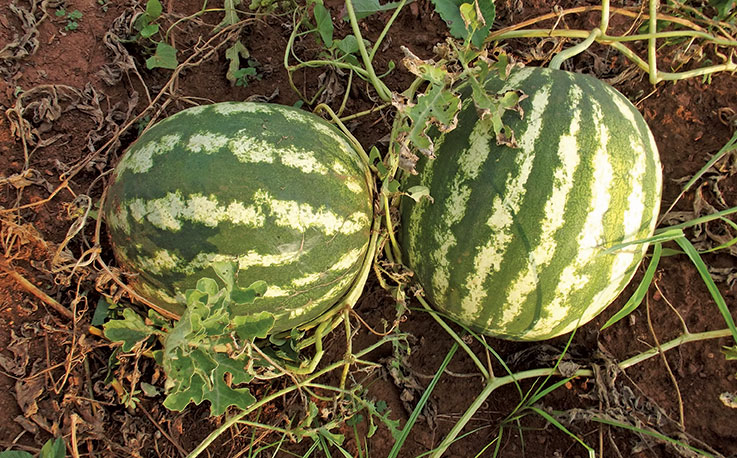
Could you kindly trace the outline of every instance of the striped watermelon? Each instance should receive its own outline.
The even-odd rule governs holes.
[[[524,115],[508,111],[503,118],[516,135],[519,147],[498,146],[490,121],[480,120],[471,99],[465,97],[457,128],[446,134],[435,134],[437,160],[422,160],[418,167],[419,174],[407,180],[405,187],[422,184],[428,187],[435,203],[425,199],[418,204],[406,198],[401,205],[403,256],[432,304],[447,315],[485,334],[516,340],[542,340],[566,333],[594,318],[627,286],[648,247],[644,244],[632,245],[608,254],[605,250],[613,245],[650,237],[655,229],[661,193],[661,169],[654,139],[642,116],[628,100],[610,86],[592,77],[558,70],[531,67],[514,70],[507,80],[490,80],[486,86],[492,93],[518,90],[529,96],[520,102]]]
[[[236,311],[242,315],[266,310],[275,313],[276,324],[272,332],[291,329],[317,317],[334,305],[352,284],[366,255],[373,214],[367,167],[339,131],[319,117],[294,108],[270,104],[230,102],[190,108],[169,117],[145,132],[131,147],[114,170],[104,209],[115,256],[124,268],[134,274],[130,283],[134,290],[157,307],[180,316],[184,309],[184,295],[202,276],[217,278],[210,264],[227,260],[238,264],[237,286],[245,287],[260,279],[269,285],[265,296]]]

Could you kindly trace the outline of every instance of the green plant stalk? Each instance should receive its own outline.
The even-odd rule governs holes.
[[[559,70],[564,61],[574,56],[579,54],[589,48],[597,38],[602,34],[602,30],[599,28],[594,28],[585,40],[578,44],[558,53],[551,61],[548,68]]]
[[[320,111],[324,111],[329,115],[332,120],[349,140],[360,157],[367,170],[367,183],[372,194],[374,194],[374,189],[372,176],[368,171],[370,168],[370,162],[369,157],[366,153],[361,144],[328,105],[321,103],[313,110],[316,114]]]
[[[469,347],[447,323],[439,317],[437,313],[431,308],[421,295],[416,295],[416,297],[421,304],[426,310],[443,328],[468,355],[470,357],[481,373],[486,379],[490,379],[490,373],[483,364]],[[491,380],[496,380],[496,378],[491,378]]]
[[[389,30],[391,26],[398,16],[401,10],[404,6],[408,0],[401,0],[399,4],[392,15],[380,34],[372,48],[372,50],[369,56],[369,61],[372,63],[376,53],[380,47],[381,42],[382,42]]]
[[[654,85],[658,82],[657,57],[657,47],[656,43],[657,39],[654,36],[648,39],[648,71],[650,83]],[[650,35],[657,33],[657,18],[658,0],[649,0],[649,31]]]
[[[369,80],[376,90],[380,98],[385,102],[391,102],[391,92],[376,75],[369,56],[366,49],[358,24],[354,9],[353,10],[352,0],[345,0],[346,10],[349,17],[353,33],[356,38],[359,49],[365,68],[368,73]]]
[[[653,431],[649,431],[634,427],[631,425],[596,416],[592,416],[590,420],[600,423],[629,430],[637,433],[651,436],[665,442],[684,447],[705,457],[714,457],[710,454],[680,441],[677,441],[667,436]]]
[[[402,446],[408,437],[412,428],[417,420],[428,399],[446,368],[452,359],[458,348],[458,342],[454,343],[441,364],[427,388],[423,392],[421,397],[401,432],[400,436],[395,442],[387,458],[396,458]]]
[[[601,0],[601,19],[599,29],[602,35],[606,34],[608,28],[610,15],[610,0]]]
[[[737,46],[737,40],[730,40],[716,37],[706,32],[696,31],[670,31],[642,34],[637,34],[625,36],[616,36],[603,34],[596,38],[596,42],[606,44],[610,44],[614,42],[629,42],[647,40],[654,38],[658,39],[677,38],[701,38],[721,46]],[[548,37],[579,38],[586,39],[592,31],[576,29],[523,29],[506,32],[489,38],[494,41],[499,41],[514,38],[544,38]]]
[[[737,41],[721,39],[704,32],[692,31],[682,32],[663,32],[635,35],[624,37],[601,35],[594,41],[609,45],[621,53],[643,70],[649,73],[651,64],[644,60],[631,50],[622,44],[622,42],[678,37],[697,37],[706,39],[717,45],[730,46],[737,46]],[[591,32],[583,30],[565,30],[531,29],[529,30],[516,30],[494,36],[492,40],[499,40],[513,38],[551,37],[587,38]],[[656,83],[662,81],[672,81],[696,77],[724,71],[729,72],[737,72],[737,63],[730,61],[723,64],[719,64],[682,72],[665,72],[659,71],[656,76]]]
[[[662,234],[666,231],[678,229],[683,229],[708,222],[713,220],[720,219],[725,216],[732,214],[737,213],[737,206],[697,218],[693,219],[693,220],[678,224],[654,231],[656,235]]]
[[[440,458],[477,411],[484,403],[493,391],[504,385],[526,379],[551,376],[560,376],[559,371],[549,368],[527,370],[505,376],[490,379],[482,391],[474,400],[459,420],[448,433],[441,443],[434,451],[431,458]],[[686,343],[705,340],[727,337],[731,335],[731,329],[723,329],[698,333],[685,333],[678,337],[661,345],[662,352],[664,352]],[[660,354],[658,348],[652,348],[646,351],[625,360],[618,364],[619,369],[624,370]],[[581,369],[574,372],[573,377],[594,377],[594,372],[589,369]]]
[[[345,109],[351,90],[354,72],[349,72],[348,81],[345,90],[344,95],[342,99],[341,104],[336,115],[340,117]]]
[[[710,275],[707,267],[694,247],[688,239],[684,236],[675,240],[688,256],[696,267],[723,317],[728,327],[731,331],[733,339],[737,344],[737,327],[731,315],[729,308]]]
[[[303,387],[322,387],[322,385],[312,384],[311,382],[324,375],[343,366],[344,361],[338,361],[311,375],[297,385],[291,385],[258,401],[246,409],[226,419],[221,426],[216,429],[199,444],[186,458],[194,458],[198,456],[214,441],[222,434],[233,425],[242,421],[244,417],[267,404],[279,398]],[[359,358],[371,352],[385,344],[403,337],[402,335],[385,336],[374,344],[360,351],[353,356]]]
[[[391,219],[390,206],[388,198],[386,192],[382,191],[381,193],[381,197],[384,208],[385,218],[386,222],[385,222],[391,248],[392,253],[395,260],[401,260],[401,254],[397,240],[396,240]]]
[[[349,316],[350,312],[348,308],[345,308],[343,312],[343,321],[345,325],[346,343],[346,350],[344,358],[345,362],[341,376],[339,387],[344,390],[350,366],[352,362],[352,340],[351,335],[352,333]]]

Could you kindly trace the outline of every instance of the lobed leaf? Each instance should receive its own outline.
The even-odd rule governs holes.
[[[132,351],[136,344],[147,339],[157,331],[152,327],[147,325],[141,317],[134,311],[127,308],[123,310],[123,319],[109,321],[104,326],[104,333],[105,337],[114,342],[121,342],[123,351],[128,352]]]
[[[495,6],[492,0],[474,0],[473,4],[466,3],[462,0],[432,0],[436,11],[448,26],[450,32],[454,37],[465,40],[468,39],[474,24],[470,21],[475,18],[477,24],[476,30],[470,40],[477,47],[481,47],[489,33],[492,25],[495,19]],[[473,17],[469,17],[469,10],[473,10]],[[462,8],[466,16],[466,21],[461,13]],[[481,12],[480,16],[477,12]]]

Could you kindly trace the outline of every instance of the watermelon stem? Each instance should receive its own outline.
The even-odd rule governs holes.
[[[560,371],[554,368],[542,368],[523,371],[505,376],[490,379],[482,390],[459,420],[448,433],[441,443],[431,454],[430,458],[441,458],[444,453],[479,409],[486,401],[493,391],[502,386],[520,381],[525,379],[555,376],[561,376]],[[648,350],[617,364],[618,370],[623,370],[656,356],[662,352],[678,347],[685,343],[726,337],[731,335],[731,330],[727,328],[718,330],[696,333],[685,333],[678,337],[661,345],[660,349],[654,347]],[[571,377],[594,377],[594,371],[590,369],[579,369]]]
[[[310,375],[300,383],[288,386],[259,400],[247,408],[226,419],[221,426],[216,429],[208,436],[193,450],[187,456],[187,458],[194,458],[198,456],[203,452],[219,437],[234,425],[242,421],[246,416],[279,398],[297,390],[307,387],[324,387],[313,383],[313,381],[343,366],[345,361],[338,361]],[[360,358],[372,352],[385,344],[407,338],[405,334],[397,334],[384,337],[374,344],[369,346],[353,355],[356,362],[367,363],[360,360]],[[340,389],[333,387],[329,388],[334,391],[341,391]]]
[[[416,297],[423,307],[429,313],[432,318],[436,320],[461,348],[467,353],[486,380],[495,380],[495,378],[484,365],[458,334],[443,320],[437,314],[428,304],[424,299],[421,294],[417,293]]]
[[[643,70],[648,73],[651,84],[655,84],[661,81],[672,81],[708,75],[723,71],[732,72],[737,71],[737,63],[724,56],[724,63],[682,72],[660,72],[657,67],[657,40],[661,39],[690,37],[703,39],[717,46],[737,47],[737,40],[723,32],[721,36],[716,36],[707,32],[700,26],[686,19],[658,13],[658,0],[648,0],[649,9],[648,14],[644,15],[622,8],[610,9],[609,0],[602,0],[602,4],[598,6],[570,8],[558,13],[545,15],[493,32],[486,38],[487,42],[516,38],[549,37],[584,38],[589,39],[596,30],[600,30],[593,41],[611,46]],[[601,10],[601,22],[598,28],[593,30],[526,29],[522,28],[548,19],[557,18],[570,14],[587,12]],[[607,34],[610,10],[625,16],[648,19],[648,33],[623,36],[612,36]],[[625,42],[647,40],[648,57],[646,61],[622,43]],[[686,27],[691,30],[682,30],[658,32],[657,25],[659,20],[671,22]],[[550,68],[558,68],[562,61],[556,56],[550,64]]]
[[[360,53],[370,81],[381,99],[386,102],[392,101],[391,92],[383,82],[377,77],[364,43],[355,13],[351,0],[346,0],[345,3],[347,13],[349,17],[353,33],[356,38]],[[396,15],[407,0],[402,0],[395,13]],[[395,16],[391,18],[393,20]]]
[[[590,47],[599,36],[601,36],[602,32],[601,28],[597,28],[592,30],[587,38],[580,43],[559,53],[550,61],[549,68],[559,70],[564,61],[581,53]]]

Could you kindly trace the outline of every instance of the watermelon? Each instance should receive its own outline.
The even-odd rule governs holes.
[[[245,315],[269,311],[277,318],[272,333],[291,329],[318,317],[337,303],[352,284],[367,254],[373,210],[368,168],[339,130],[319,117],[295,108],[270,104],[228,102],[190,108],[169,117],[147,130],[129,149],[114,170],[103,210],[116,260],[131,275],[130,287],[155,307],[180,316],[186,307],[185,292],[195,287],[199,277],[217,278],[211,264],[230,261],[238,265],[236,285],[243,288],[261,279],[269,285],[265,295],[249,305],[239,305],[235,311]]]
[[[634,106],[614,88],[592,77],[553,69],[527,67],[513,70],[506,80],[490,79],[485,86],[492,94],[519,91],[527,96],[519,102],[523,112],[506,111],[502,118],[515,134],[517,148],[498,144],[490,119],[481,119],[470,97],[464,95],[456,129],[446,133],[432,132],[437,159],[422,159],[417,168],[418,174],[407,179],[404,186],[427,185],[432,198],[416,203],[408,198],[401,201],[401,239],[404,262],[414,273],[431,305],[455,320],[485,334],[513,340],[543,340],[566,333],[594,318],[621,293],[633,276],[648,247],[643,243],[608,250],[616,245],[647,238],[653,234],[659,210],[662,180],[657,146],[646,123]]]

